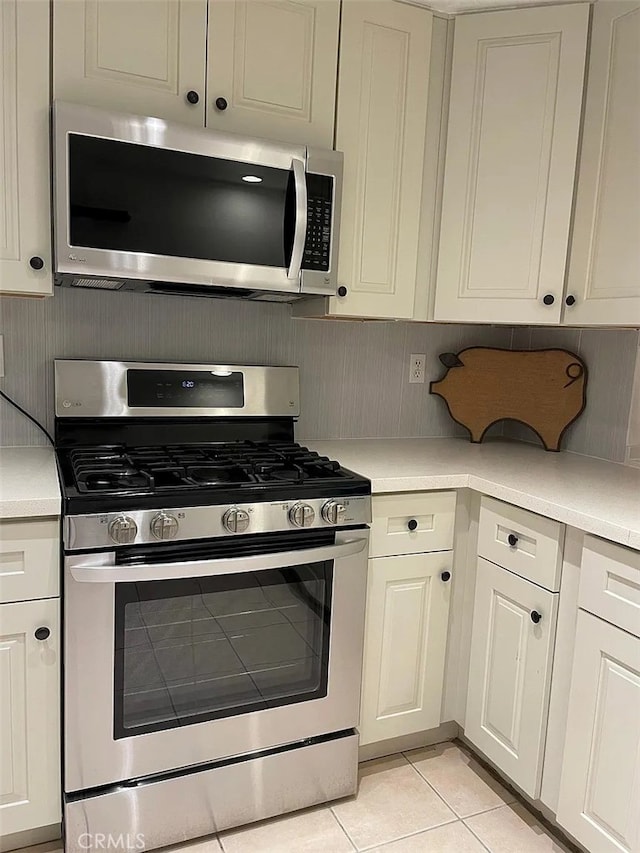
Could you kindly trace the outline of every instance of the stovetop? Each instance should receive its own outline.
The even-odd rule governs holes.
[[[81,446],[57,450],[67,507],[75,512],[102,512],[111,509],[146,509],[171,505],[192,506],[241,501],[258,501],[312,497],[338,497],[345,494],[370,494],[370,484],[366,479],[342,467],[336,462],[294,442],[244,441],[128,446],[124,444]]]

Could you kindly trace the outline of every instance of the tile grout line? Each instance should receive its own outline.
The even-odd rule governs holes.
[[[332,805],[329,805],[328,809],[331,814],[351,845],[354,851],[357,851],[358,849],[353,840],[341,822],[336,814]]]
[[[425,835],[432,831],[445,826],[450,826],[456,823],[464,824],[461,820],[456,818],[456,819],[443,822],[427,828],[423,829],[385,841],[372,847],[356,848],[359,853],[374,853],[384,847],[409,838],[424,834]]]
[[[423,782],[427,785],[430,790],[432,790],[441,801],[455,816],[456,820],[461,820],[460,816],[457,813],[432,785],[427,780],[413,763],[409,760],[404,752],[402,752],[403,757],[407,760],[409,764]],[[449,824],[454,821],[448,821]]]
[[[488,853],[492,853],[491,848],[486,844],[484,842],[470,826],[463,820],[462,822],[465,827],[470,833],[474,838],[476,838],[479,843],[484,849],[488,851]]]
[[[456,810],[435,787],[407,757],[404,753],[402,753],[421,778],[440,798],[451,811],[456,815],[457,819],[463,822],[469,818],[490,812],[503,807],[519,802],[515,796],[508,802],[504,801],[499,804],[465,816],[459,814]],[[509,794],[508,789],[505,789]]]

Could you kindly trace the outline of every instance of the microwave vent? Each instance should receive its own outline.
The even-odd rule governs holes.
[[[120,280],[103,278],[74,278],[71,283],[71,286],[77,287],[112,290],[120,290],[124,285],[126,283]]]

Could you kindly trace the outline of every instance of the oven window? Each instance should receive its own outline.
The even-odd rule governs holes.
[[[327,561],[282,569],[205,578],[124,584],[116,584],[115,679],[114,735],[116,739],[323,697],[327,695],[333,562]]]

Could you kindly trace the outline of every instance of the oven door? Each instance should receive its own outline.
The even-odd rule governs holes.
[[[218,541],[206,546],[186,545],[157,546],[144,554],[126,548],[121,552],[68,556],[65,562],[65,790],[69,793],[238,756],[356,727],[358,720],[362,657],[368,535],[366,530],[348,531],[316,533],[285,534],[276,540],[262,537]]]

